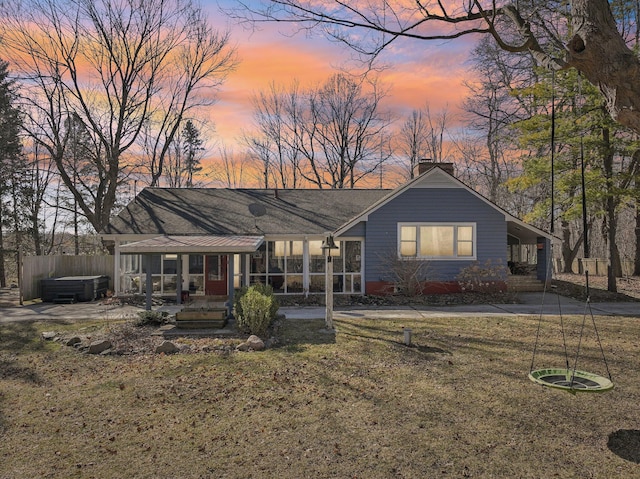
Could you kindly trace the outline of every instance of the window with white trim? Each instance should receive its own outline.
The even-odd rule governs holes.
[[[412,259],[475,259],[476,254],[475,239],[475,233],[476,227],[475,223],[400,223],[398,227],[398,251],[401,258]]]

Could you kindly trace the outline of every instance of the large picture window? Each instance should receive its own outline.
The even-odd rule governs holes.
[[[398,242],[399,254],[401,258],[432,259],[475,259],[476,254],[475,241],[475,223],[451,224],[443,224],[427,223],[413,224],[398,224]]]

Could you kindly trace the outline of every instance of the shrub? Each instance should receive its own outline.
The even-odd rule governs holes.
[[[476,261],[461,270],[457,277],[457,280],[463,292],[468,291],[486,293],[502,292],[504,290],[507,273],[507,268],[500,260],[495,264],[489,259],[483,264]]]
[[[392,250],[379,255],[380,262],[384,271],[383,279],[393,283],[395,293],[411,297],[419,296],[423,294],[425,283],[436,280],[429,261],[414,259],[406,259],[398,257],[397,251]]]
[[[157,326],[165,324],[168,322],[168,312],[164,311],[142,311],[138,313],[139,319],[135,322],[136,326],[145,326],[149,325],[153,326]]]
[[[248,288],[244,287],[236,293],[234,301],[234,315],[239,329],[258,336],[264,336],[268,328],[275,319],[279,306],[272,289],[271,285],[256,284]]]

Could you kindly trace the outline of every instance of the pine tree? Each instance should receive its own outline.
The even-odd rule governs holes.
[[[6,277],[5,262],[10,251],[5,248],[6,239],[3,232],[12,228],[16,235],[15,239],[17,244],[21,226],[19,213],[20,201],[21,181],[24,177],[19,170],[25,166],[22,161],[22,146],[20,136],[22,121],[19,111],[15,106],[15,98],[13,90],[13,82],[10,78],[7,63],[0,60],[0,286],[6,287]]]
[[[184,160],[183,169],[186,180],[186,187],[190,188],[194,187],[194,176],[202,170],[201,161],[201,157],[204,150],[203,146],[204,142],[200,135],[200,132],[190,119],[188,120],[185,125],[182,131],[183,148]]]

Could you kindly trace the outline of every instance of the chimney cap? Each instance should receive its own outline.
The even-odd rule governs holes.
[[[451,176],[455,176],[454,171],[454,164],[451,162],[437,162],[430,159],[421,159],[416,165],[417,173],[416,177],[430,170],[435,167],[439,167],[440,168]]]

